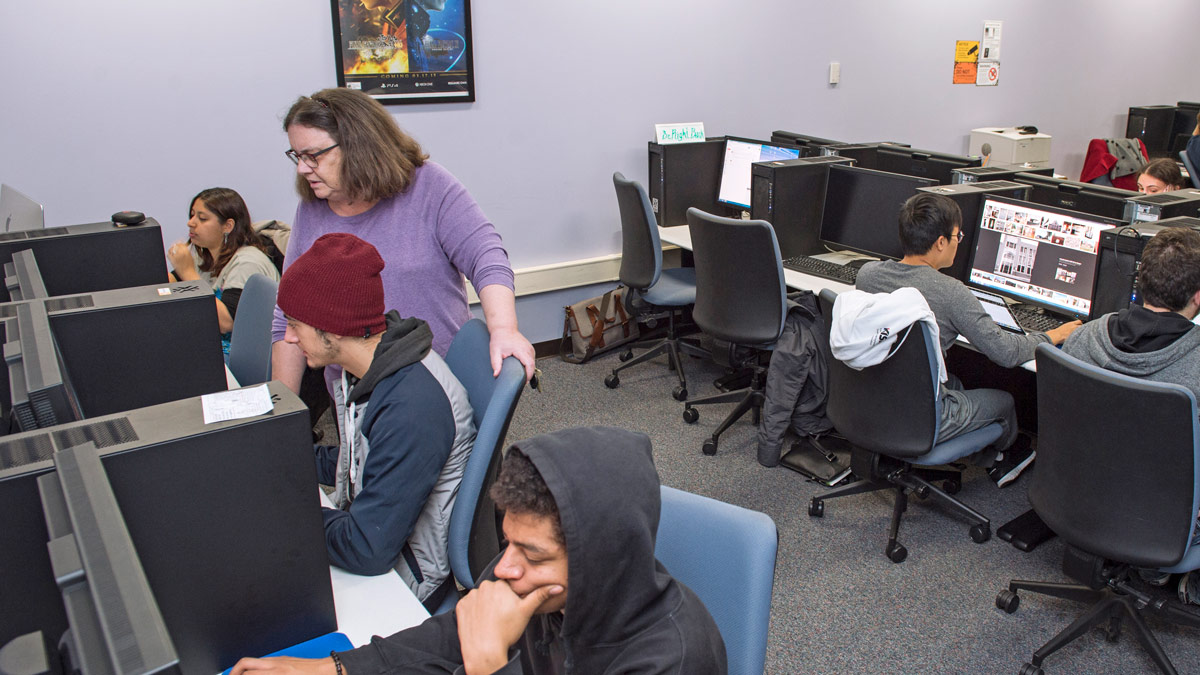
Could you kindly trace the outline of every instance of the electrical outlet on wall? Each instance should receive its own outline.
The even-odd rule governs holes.
[[[829,66],[829,85],[837,85],[840,81],[840,62],[832,61]]]

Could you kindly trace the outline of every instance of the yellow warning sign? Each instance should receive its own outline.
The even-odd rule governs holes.
[[[955,63],[974,63],[978,61],[980,41],[968,41],[960,40],[956,41],[955,58]]]

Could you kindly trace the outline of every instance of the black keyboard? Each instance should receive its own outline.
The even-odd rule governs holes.
[[[853,285],[857,278],[858,268],[827,261],[808,256],[796,256],[798,257],[787,258],[782,261],[783,266],[787,269],[798,272]]]
[[[1020,326],[1028,330],[1044,332],[1057,328],[1063,324],[1064,320],[1037,308],[1024,305],[1011,305],[1010,310]]]

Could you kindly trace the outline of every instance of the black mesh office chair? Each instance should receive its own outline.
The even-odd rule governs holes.
[[[693,424],[700,417],[694,405],[738,401],[738,406],[721,423],[703,445],[704,454],[715,455],[720,435],[748,411],[753,411],[754,424],[758,424],[763,403],[766,368],[763,361],[781,335],[786,311],[786,289],[778,244],[772,226],[764,221],[744,221],[715,216],[691,207],[687,212],[696,270],[696,302],[692,317],[701,331],[728,345],[724,350],[714,349],[713,357],[724,366],[752,368],[751,384],[748,388],[685,401],[684,420]]]
[[[1137,638],[1165,674],[1177,672],[1140,615],[1151,612],[1171,622],[1200,627],[1200,617],[1148,594],[1128,583],[1133,566],[1179,573],[1200,568],[1200,546],[1190,545],[1200,497],[1200,448],[1196,401],[1188,388],[1135,379],[1086,364],[1046,344],[1036,350],[1039,436],[1038,456],[1028,494],[1036,513],[1068,544],[1062,569],[1081,584],[1013,580],[997,597],[996,606],[1012,614],[1019,606],[1019,589],[1093,604],[1083,615],[1035,652],[1020,672],[1024,675],[1041,675],[1044,658],[1105,621],[1110,641],[1117,639],[1123,619],[1128,619]],[[1087,670],[1084,663],[1070,670]]]
[[[696,293],[695,270],[691,268],[663,269],[661,244],[656,223],[647,194],[640,184],[626,179],[620,172],[613,175],[622,225],[622,254],[619,278],[630,290],[624,300],[627,311],[632,315],[639,316],[666,311],[668,319],[666,339],[641,341],[628,345],[619,357],[622,362],[605,379],[605,385],[612,389],[620,385],[619,372],[664,354],[668,357],[669,366],[675,369],[680,384],[673,390],[674,399],[682,401],[687,398],[687,383],[680,356],[680,350],[702,356],[708,355],[697,343],[678,338],[676,331],[676,313],[694,303]],[[632,349],[647,347],[647,351],[634,358]]]
[[[882,363],[857,371],[835,358],[829,358],[827,416],[852,446],[851,467],[861,480],[811,499],[809,516],[824,516],[824,500],[872,491],[895,489],[896,494],[885,553],[896,564],[906,559],[908,550],[896,540],[901,517],[907,508],[909,491],[922,498],[930,496],[971,523],[970,537],[979,544],[991,537],[990,520],[952,496],[961,486],[961,472],[926,468],[948,464],[983,449],[1000,438],[1001,428],[997,423],[938,443],[939,412],[937,346],[924,322],[910,326],[892,355]],[[827,325],[831,327],[836,294],[827,289],[820,293],[821,308]],[[930,481],[942,481],[942,490],[932,485]]]

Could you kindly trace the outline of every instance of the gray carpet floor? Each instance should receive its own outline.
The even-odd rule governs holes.
[[[623,372],[619,389],[609,390],[601,382],[617,360],[615,351],[584,365],[567,364],[555,358],[541,359],[543,392],[525,391],[510,429],[509,441],[562,428],[586,425],[612,425],[647,433],[653,440],[656,462],[662,483],[767,513],[778,526],[779,544],[766,663],[767,673],[1016,673],[1038,647],[1077,617],[1082,605],[1024,592],[1019,610],[1011,616],[994,607],[995,595],[1013,578],[1069,582],[1061,570],[1063,545],[1055,539],[1026,554],[995,537],[980,545],[969,539],[968,526],[932,504],[912,498],[898,537],[910,551],[902,564],[891,563],[883,554],[892,501],[891,491],[826,501],[823,519],[807,516],[809,499],[827,489],[788,469],[762,467],[756,460],[755,431],[748,415],[723,435],[716,456],[703,456],[700,444],[734,404],[703,406],[696,425],[682,422],[682,405],[669,396],[675,381],[663,358]],[[1154,664],[1127,629],[1116,643],[1107,642],[1103,631],[1097,628],[1047,659],[1044,666],[1048,673],[1156,673]],[[992,519],[992,530],[1028,508],[1025,477],[1005,489],[997,489],[980,468],[968,468],[958,497]],[[1179,672],[1200,672],[1200,631],[1151,620],[1150,624]],[[711,394],[720,369],[701,360],[684,357],[692,396]]]

